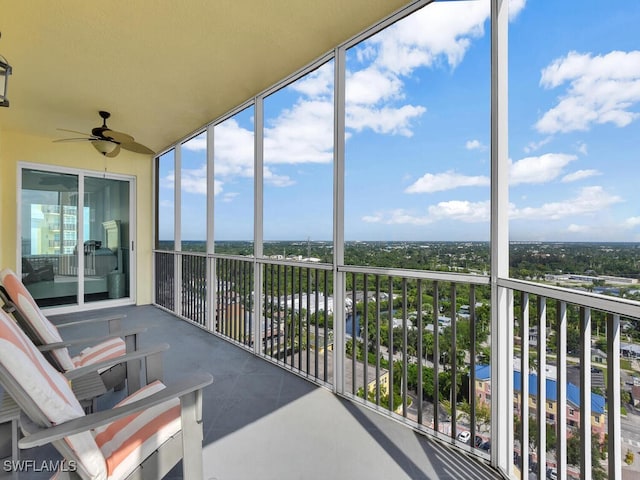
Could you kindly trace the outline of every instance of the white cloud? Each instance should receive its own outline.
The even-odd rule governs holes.
[[[510,185],[546,183],[558,177],[569,163],[577,159],[575,155],[562,154],[556,153],[549,153],[539,156],[527,157],[515,162],[512,162],[510,166]]]
[[[456,201],[441,202],[435,205],[429,206],[423,214],[413,212],[403,209],[397,209],[385,212],[376,212],[375,214],[362,217],[362,221],[369,223],[378,223],[390,225],[427,225],[442,220],[450,219],[461,221],[467,223],[474,223],[485,222],[489,220],[490,210],[490,205],[489,201],[483,202]]]
[[[576,197],[559,202],[552,202],[544,204],[539,207],[526,207],[518,209],[513,208],[509,216],[514,219],[537,219],[556,220],[568,217],[573,217],[598,213],[617,203],[623,201],[619,196],[607,194],[601,186],[583,187]]]
[[[222,198],[222,201],[226,203],[232,202],[239,194],[238,192],[227,192],[226,194],[225,192]]]
[[[328,63],[317,69],[298,81],[291,85],[293,89],[311,98],[324,97],[331,99],[333,95],[333,90],[334,74],[333,63]]]
[[[486,151],[488,147],[480,142],[479,140],[475,139],[474,140],[470,140],[466,142],[465,147],[468,150],[475,150]]]
[[[462,221],[468,223],[473,223],[489,221],[490,217],[490,201],[474,202],[454,200],[453,201],[441,202],[434,206],[429,206],[429,213],[431,218],[444,219],[452,219]]]
[[[360,131],[368,128],[378,133],[412,136],[412,122],[426,111],[426,107],[417,105],[402,105],[406,78],[410,78],[417,68],[432,68],[447,67],[453,70],[461,63],[473,40],[485,36],[485,26],[489,17],[489,2],[481,1],[435,2],[394,24],[354,49],[356,61],[367,64],[363,69],[351,68],[347,72],[346,97],[347,127]],[[510,6],[512,18],[525,7],[525,0],[512,0]]]
[[[430,193],[449,190],[461,187],[478,186],[490,186],[490,179],[485,176],[467,176],[459,174],[453,171],[449,171],[444,173],[434,174],[427,173],[411,185],[405,189],[405,193]]]
[[[511,21],[515,20],[521,11],[525,8],[527,0],[509,0],[509,20]]]
[[[574,182],[595,176],[601,175],[600,171],[593,169],[587,169],[585,170],[579,170],[571,173],[564,176],[561,181],[564,183]]]
[[[346,126],[353,129],[358,132],[368,128],[377,133],[388,134],[398,134],[406,137],[410,137],[414,134],[411,128],[411,121],[415,118],[420,116],[427,110],[420,106],[405,105],[399,108],[384,107],[379,109],[370,107],[352,107],[347,111],[346,122]]]
[[[291,109],[282,110],[277,117],[266,120],[267,125],[264,130],[264,164],[328,163],[332,161],[333,135],[333,103],[328,100],[298,100]]]
[[[238,176],[248,178],[253,178],[254,170],[254,137],[253,132],[241,127],[235,119],[230,119],[214,127],[214,166],[216,178],[234,177]]]
[[[207,172],[206,165],[202,165],[200,168],[194,169],[182,169],[181,174],[181,187],[182,191],[195,194],[201,194],[206,195],[207,191]]]
[[[525,153],[530,153],[538,150],[543,146],[549,143],[553,138],[552,136],[549,136],[537,142],[531,142],[526,146],[524,148]]]
[[[296,182],[287,175],[281,175],[273,173],[271,170],[265,167],[263,174],[264,181],[269,184],[278,187],[284,187],[293,185]]]
[[[587,144],[583,142],[578,142],[577,146],[576,144],[576,150],[577,148],[578,152],[583,154],[584,155],[588,155],[588,151]]]
[[[640,226],[640,216],[635,216],[637,217],[631,217],[626,219],[623,224],[625,228],[636,228],[634,227]]]
[[[188,150],[195,151],[206,151],[207,145],[206,134],[202,133],[195,137],[182,144],[182,147]]]
[[[589,232],[591,228],[589,226],[583,225],[571,224],[567,227],[567,231],[571,233],[584,233]]]
[[[558,178],[569,163],[578,158],[574,155],[555,153],[549,153],[539,156],[527,157],[510,164],[510,185],[514,186],[520,184],[537,184],[546,183]],[[404,192],[409,194],[418,193],[431,193],[450,190],[462,187],[485,187],[490,185],[490,178],[486,176],[471,176],[459,174],[454,171],[449,171],[442,173],[427,173],[406,188]],[[600,174],[593,170],[581,170],[563,177],[564,182],[573,181],[595,175]]]
[[[637,118],[639,114],[630,109],[640,100],[640,51],[613,51],[605,55],[594,56],[590,53],[583,54],[573,51],[564,56],[555,60],[548,66],[542,70],[540,85],[547,89],[555,88],[568,83],[567,90],[559,99],[557,105],[544,113],[535,126],[538,131],[544,133],[552,133],[588,130],[594,124],[610,123],[622,128]]]
[[[473,202],[464,200],[451,200],[427,206],[423,213],[418,213],[404,209],[397,209],[386,211],[378,211],[371,215],[364,216],[360,219],[365,223],[425,225],[444,220],[454,220],[466,223],[475,223],[488,222],[490,218],[490,201]],[[519,208],[513,204],[509,204],[509,218],[517,220],[539,220],[544,221],[595,215],[622,201],[619,196],[609,194],[600,186],[583,187],[574,197],[562,201],[546,203],[538,207],[525,207]],[[625,225],[630,228],[640,225],[640,216],[627,219]],[[571,231],[582,232],[584,228],[574,223],[567,228]]]

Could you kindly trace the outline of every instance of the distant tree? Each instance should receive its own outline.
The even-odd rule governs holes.
[[[600,451],[601,446],[600,446],[597,434],[592,434],[591,447],[592,470],[592,474],[591,478],[594,480],[603,480],[607,478],[606,472],[600,463],[601,454]],[[570,465],[580,466],[581,462],[581,438],[579,432],[575,432],[567,440],[566,448],[567,458],[567,463]]]

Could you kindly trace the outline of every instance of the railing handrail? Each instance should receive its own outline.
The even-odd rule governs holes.
[[[338,265],[337,272],[370,274],[388,276],[403,277],[409,279],[421,279],[459,283],[465,283],[477,285],[488,285],[491,278],[487,275],[476,275],[426,270],[417,270],[397,268],[344,265]]]
[[[275,265],[292,266],[296,267],[307,268],[330,271],[334,268],[331,264],[312,262],[306,262],[297,260],[275,259],[264,257],[256,259],[257,263],[264,264]]]
[[[546,285],[529,281],[510,278],[498,278],[497,283],[498,286],[544,297],[556,299],[567,303],[580,305],[602,311],[627,317],[640,318],[640,304],[636,301],[589,292],[569,289],[565,287]]]

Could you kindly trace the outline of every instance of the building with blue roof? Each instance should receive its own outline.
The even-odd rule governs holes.
[[[606,401],[604,396],[591,392],[591,420],[592,432],[597,433],[602,441],[606,432]],[[577,429],[580,425],[580,388],[572,383],[567,382],[566,394],[567,398],[567,423],[570,429]],[[491,398],[491,388],[490,365],[477,365],[476,370],[476,395],[478,400],[482,402],[489,402]],[[546,377],[545,381],[546,421],[554,424],[557,416],[557,381],[553,378]],[[538,375],[531,372],[528,376],[529,399],[528,406],[530,415],[535,416],[537,411],[538,391]],[[515,411],[518,416],[522,414],[522,402],[520,393],[523,379],[520,371],[514,370],[513,378]]]

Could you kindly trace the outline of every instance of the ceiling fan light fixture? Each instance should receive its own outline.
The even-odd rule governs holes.
[[[98,152],[105,156],[106,156],[113,152],[118,146],[118,144],[107,140],[92,140],[91,142]]]

